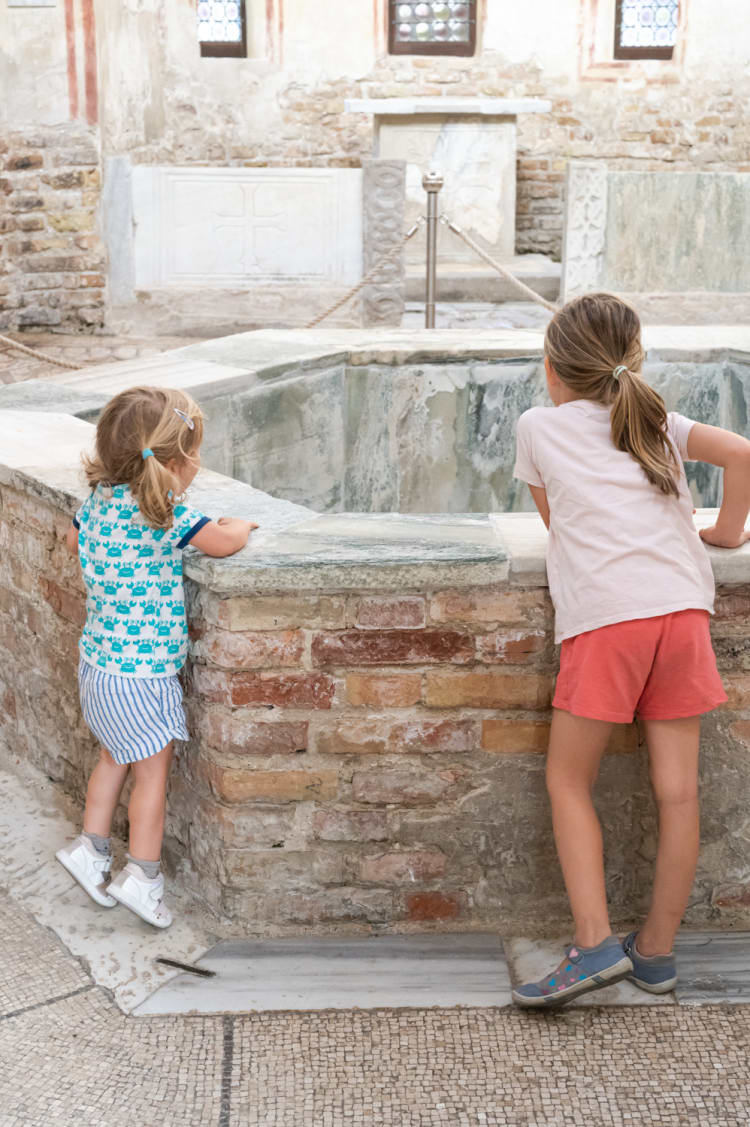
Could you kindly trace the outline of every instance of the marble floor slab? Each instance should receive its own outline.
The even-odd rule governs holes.
[[[750,1003],[750,933],[684,932],[677,937],[675,947],[678,963],[678,984],[676,990],[677,1001],[683,1004],[732,1003]]]
[[[505,949],[513,982],[518,984],[537,980],[549,973],[559,964],[569,939],[549,940],[532,940],[523,938],[505,939]],[[567,1005],[571,1006],[616,1006],[675,1005],[674,993],[663,995],[653,995],[641,990],[631,983],[623,981],[582,996]]]
[[[179,974],[134,1010],[135,1015],[190,1013],[237,1013],[254,1011],[450,1007],[501,1007],[510,1004],[510,982],[501,940],[493,934],[446,934],[355,938],[351,939],[319,938],[219,942],[196,964],[216,972],[215,978],[205,979],[186,974]]]

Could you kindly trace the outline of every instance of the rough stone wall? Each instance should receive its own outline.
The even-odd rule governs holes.
[[[357,167],[372,153],[372,118],[343,112],[345,98],[429,96],[543,97],[552,100],[551,113],[518,117],[517,252],[543,252],[559,259],[562,245],[564,170],[569,158],[604,159],[610,167],[654,171],[695,169],[750,171],[750,127],[740,108],[750,94],[750,80],[743,87],[708,76],[700,82],[650,83],[646,98],[643,83],[588,82],[571,91],[569,82],[544,73],[538,65],[511,65],[489,51],[473,59],[450,58],[402,59],[385,57],[362,79],[273,82],[273,98],[258,104],[270,127],[243,141],[244,129],[228,126],[224,105],[198,98],[192,89],[178,81],[164,92],[164,133],[156,140],[134,145],[130,154],[137,163],[182,163],[205,162],[265,167],[271,165]]]
[[[192,739],[170,783],[167,856],[212,908],[245,928],[295,931],[391,925],[398,929],[561,926],[567,911],[555,855],[544,783],[544,759],[556,655],[551,636],[551,608],[546,589],[504,587],[396,593],[360,592],[292,593],[220,599],[189,584],[192,656],[186,679]],[[77,641],[85,607],[78,565],[63,543],[70,516],[7,482],[0,484],[0,752],[10,762],[26,757],[80,802],[98,750],[80,715],[76,685]],[[750,586],[720,589],[713,638],[731,702],[706,720],[704,736],[702,854],[688,922],[750,923],[747,843],[750,836]],[[603,763],[597,798],[603,815],[613,920],[627,922],[644,909],[656,842],[645,755],[634,727],[619,727]]]
[[[38,126],[0,136],[0,159],[3,171],[0,177],[0,232],[3,236],[0,254],[0,329],[12,330],[42,327],[53,330],[94,332],[104,326],[106,298],[106,256],[99,230],[99,209],[101,180],[98,131],[85,125],[75,124],[57,127]]]

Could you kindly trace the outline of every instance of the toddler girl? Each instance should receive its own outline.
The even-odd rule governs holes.
[[[738,548],[750,535],[743,530],[750,505],[750,443],[738,435],[667,412],[659,395],[643,381],[640,327],[635,311],[614,296],[593,293],[570,302],[550,321],[545,338],[545,369],[553,408],[536,407],[524,413],[518,422],[515,476],[526,482],[549,532],[547,563],[549,587],[556,614],[555,641],[562,644],[546,772],[556,844],[575,923],[575,938],[560,966],[540,981],[522,985],[512,993],[516,1003],[530,1008],[557,1005],[626,976],[643,989],[657,994],[671,990],[678,980],[672,947],[693,883],[699,844],[697,784],[700,715],[726,700],[708,633],[715,593],[711,565],[693,523],[693,507],[682,460],[701,460],[724,468],[724,499],[715,525],[700,534],[705,542],[724,548]],[[631,723],[637,711],[644,727],[659,822],[659,840],[650,910],[644,923],[621,943],[611,932],[606,901],[601,829],[590,794],[614,724]]]
[[[156,927],[166,928],[173,918],[163,899],[164,881],[160,868],[167,778],[175,739],[188,739],[178,673],[187,656],[187,633],[184,603],[182,552],[189,544],[212,556],[228,556],[244,546],[255,524],[239,519],[210,520],[185,502],[184,494],[199,468],[203,426],[201,410],[185,392],[140,386],[116,395],[105,408],[98,422],[94,457],[83,459],[91,494],[78,511],[66,538],[70,549],[78,552],[87,594],[87,616],[80,641],[79,688],[84,720],[103,746],[88,784],[82,834],[55,854],[59,861],[97,903],[110,908],[119,902]],[[133,769],[133,788],[129,803],[129,855],[124,869],[107,885],[112,859],[110,843],[111,822],[129,770]]]

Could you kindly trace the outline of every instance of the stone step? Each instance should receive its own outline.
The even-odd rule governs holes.
[[[480,260],[475,263],[439,259],[437,271],[437,296],[442,301],[480,301],[484,302],[517,301],[522,299],[520,292],[508,281]],[[543,255],[531,254],[515,256],[501,260],[500,264],[537,293],[553,302],[559,298],[561,276],[561,264]],[[406,301],[423,300],[425,289],[425,269],[423,264],[406,263]]]

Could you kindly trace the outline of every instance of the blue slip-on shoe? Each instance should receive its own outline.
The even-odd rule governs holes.
[[[623,941],[623,949],[632,962],[632,970],[626,977],[642,990],[655,994],[666,993],[674,989],[677,983],[677,971],[674,953],[645,957],[638,952],[636,944],[637,932],[630,932]]]
[[[597,945],[586,949],[574,944],[567,948],[565,957],[557,969],[539,981],[522,985],[512,991],[512,998],[517,1005],[527,1008],[549,1008],[561,1006],[578,996],[622,980],[632,971],[633,965],[617,936],[611,935]]]

